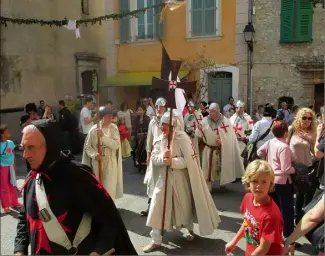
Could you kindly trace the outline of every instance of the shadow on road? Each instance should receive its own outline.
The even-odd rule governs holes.
[[[243,223],[243,219],[229,217],[227,216],[220,216],[221,220],[221,222],[218,227],[218,229],[226,231],[230,231],[234,233],[237,233],[240,228],[242,223]]]
[[[148,237],[151,230],[150,228],[146,226],[146,222],[147,218],[142,216],[138,213],[125,209],[119,209],[120,214],[128,231],[130,231],[139,235]]]

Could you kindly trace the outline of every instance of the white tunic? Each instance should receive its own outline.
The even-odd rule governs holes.
[[[243,137],[248,137],[245,135],[245,131],[248,131],[253,129],[254,123],[253,118],[252,120],[251,116],[246,113],[243,114],[243,116],[239,116],[236,112],[230,119],[230,121],[236,134],[238,138]],[[246,146],[246,144],[242,141],[238,141],[239,146],[240,150],[240,154],[243,151]]]
[[[103,157],[102,158],[102,183],[105,188],[109,193],[113,200],[123,197],[123,180],[122,163],[121,148],[120,137],[118,129],[115,124],[111,123],[107,128],[102,128],[104,134],[101,138],[102,150]],[[98,152],[97,147],[98,143],[97,134],[97,125],[93,126],[88,135],[85,142],[82,163],[91,167],[94,172],[96,177],[99,178],[98,169],[98,162],[95,158]]]
[[[147,153],[152,152],[153,146],[154,143],[161,134],[161,128],[159,124],[159,119],[155,116],[154,115],[149,124],[147,136],[147,142],[146,149]],[[155,166],[153,166],[151,159],[147,168],[144,180],[144,184],[147,184],[147,194],[149,198],[152,198],[154,188],[159,176],[160,168],[155,168]]]
[[[201,131],[197,128],[195,135],[195,146],[197,151],[200,138],[208,145],[214,147],[218,146],[217,139],[221,139],[222,142],[221,147],[221,170],[220,185],[228,184],[243,176],[244,170],[243,162],[241,158],[237,139],[232,126],[229,120],[222,115],[221,116],[217,123],[212,121],[209,116],[204,118],[201,123],[205,137],[203,135]],[[209,180],[209,173],[210,159],[211,147],[205,146],[202,153],[202,170],[207,181]],[[217,155],[212,153],[211,181],[213,181],[219,166],[217,166]]]
[[[219,215],[209,191],[199,166],[198,157],[190,140],[185,132],[177,132],[174,136],[171,146],[172,158],[172,164],[168,171],[166,207],[164,229],[169,230],[174,227],[178,228],[190,226],[194,222],[198,222],[201,235],[210,235],[217,227],[220,221]],[[161,172],[154,191],[147,221],[147,226],[157,229],[161,229],[163,212],[164,192],[165,194],[166,167],[163,163],[163,155],[167,148],[167,137],[161,134],[154,144],[154,149],[151,156],[153,164],[160,168]]]

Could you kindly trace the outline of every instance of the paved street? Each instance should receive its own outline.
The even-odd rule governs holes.
[[[148,255],[167,255],[165,254],[181,255],[196,254],[223,255],[226,242],[232,238],[238,230],[242,221],[242,215],[239,211],[240,203],[244,193],[243,188],[239,182],[228,186],[228,191],[219,191],[215,187],[213,191],[213,197],[221,216],[222,222],[216,232],[212,235],[208,237],[201,237],[197,236],[194,241],[189,242],[184,238],[180,232],[166,233],[164,239],[162,248]],[[132,241],[138,253],[142,254],[142,247],[150,243],[149,228],[145,226],[146,218],[140,216],[139,212],[147,207],[146,187],[142,184],[144,176],[138,173],[134,168],[131,159],[124,161],[124,197],[116,202],[130,235]],[[17,220],[16,221],[17,214],[12,213],[9,215],[1,215],[1,255],[5,255],[12,254]],[[23,177],[26,173],[25,163],[22,158],[17,156],[18,181],[19,185],[23,183]],[[297,251],[295,255],[309,255],[314,254],[312,248],[304,238],[298,241],[304,245]],[[236,251],[236,255],[244,255],[244,243],[242,240]],[[197,224],[195,227],[195,233],[198,234]]]

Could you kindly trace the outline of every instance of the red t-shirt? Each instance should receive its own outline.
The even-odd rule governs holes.
[[[267,241],[272,243],[270,249],[266,255],[282,255],[283,247],[282,248],[283,240],[283,221],[280,210],[276,204],[272,199],[269,203],[261,206],[254,206],[253,201],[254,197],[252,193],[247,193],[244,198],[240,207],[241,212],[244,214],[244,223],[245,233],[244,237],[247,243],[246,250],[246,255],[250,255],[259,245],[262,237]]]

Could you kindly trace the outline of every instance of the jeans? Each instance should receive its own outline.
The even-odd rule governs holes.
[[[284,224],[283,231],[284,237],[288,237],[294,230],[294,207],[293,188],[293,184],[289,184],[287,181],[287,184],[275,184],[275,191],[271,195],[273,199],[278,206],[281,212]]]
[[[298,189],[296,192],[296,196],[295,209],[295,219],[297,225],[303,216],[303,212],[302,209],[308,204],[312,201],[316,188],[312,188],[306,193],[300,193]]]

